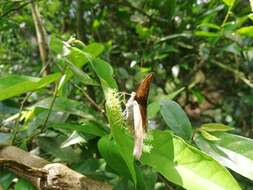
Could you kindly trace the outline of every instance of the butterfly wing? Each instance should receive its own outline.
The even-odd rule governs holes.
[[[152,72],[145,77],[145,78],[140,84],[136,91],[136,94],[135,99],[139,105],[142,120],[142,124],[145,131],[147,130],[147,103],[150,87],[151,82],[153,78]]]

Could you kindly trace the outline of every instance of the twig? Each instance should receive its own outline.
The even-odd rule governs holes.
[[[43,133],[45,131],[47,122],[48,122],[50,116],[53,108],[53,106],[55,102],[57,96],[59,83],[60,79],[56,84],[55,87],[52,101],[49,108],[48,113],[44,122],[40,130],[40,133]]]
[[[7,10],[6,12],[1,15],[0,16],[0,17],[4,17],[11,13],[19,10],[31,3],[35,2],[37,0],[32,0],[30,1],[29,1],[23,4],[18,7]]]
[[[70,83],[76,88],[82,92],[82,93],[85,97],[91,104],[94,108],[95,108],[100,112],[103,114],[105,114],[105,111],[101,108],[100,107],[100,106],[96,104],[96,103],[83,89],[70,80]]]
[[[241,80],[248,86],[251,88],[253,88],[253,82],[246,78],[244,73],[240,71],[234,69],[230,67],[215,60],[212,60],[212,62],[221,68],[225,70],[229,71],[235,75],[235,77],[236,77]]]

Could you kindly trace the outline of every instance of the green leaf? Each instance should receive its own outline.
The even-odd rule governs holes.
[[[98,143],[98,147],[99,151],[106,162],[115,172],[127,178],[131,178],[131,174],[130,174],[127,166],[125,162],[120,153],[118,145],[115,142],[110,136],[105,136],[101,138]]]
[[[160,109],[162,116],[168,126],[178,135],[187,140],[190,140],[192,136],[192,127],[190,122],[187,116],[180,106],[175,102],[170,100],[162,100],[160,103],[161,108]]]
[[[56,158],[58,158],[69,163],[74,163],[80,161],[80,154],[70,147],[65,148],[61,148],[61,143],[65,140],[67,139],[62,136],[58,135],[59,136],[51,137],[44,137],[46,136],[40,137],[38,139],[38,144],[40,148],[41,149],[45,152],[48,153]]]
[[[81,49],[74,47],[72,47],[71,46],[69,55],[67,55],[67,59],[72,63],[78,67],[80,68],[87,63],[88,63],[89,59],[86,57],[84,53],[88,53],[89,54],[93,56],[91,57],[96,57],[102,53],[104,49],[104,46],[101,44],[97,43],[93,43],[91,44],[90,44],[83,49]]]
[[[100,152],[102,156],[106,161],[106,162],[115,172],[119,174],[123,177],[127,179],[131,179],[131,174],[130,174],[126,164],[120,153],[119,146],[118,147],[116,143],[109,135],[101,138],[98,143],[98,147]],[[156,176],[149,170],[146,175],[146,172],[144,175],[144,170],[136,166],[137,173],[137,185],[136,189],[146,190],[153,189],[155,182]],[[146,181],[147,177],[150,181]]]
[[[216,141],[220,140],[220,139],[213,135],[212,135],[206,131],[204,130],[200,130],[200,132],[204,138],[210,141]]]
[[[211,38],[215,38],[220,36],[220,33],[209,32],[205,31],[196,31],[194,33],[196,36],[207,37]]]
[[[152,130],[148,135],[145,141],[145,150],[141,158],[142,163],[150,166],[170,181],[183,187],[188,190],[240,190],[240,188],[236,181],[228,171],[216,161],[207,155],[203,153],[199,150],[186,143],[180,138],[176,136],[171,135],[168,131],[164,131]]]
[[[61,148],[65,148],[70,146],[72,145],[86,143],[88,142],[75,131],[67,138],[69,139],[67,139],[61,144]]]
[[[3,190],[7,190],[12,181],[15,177],[15,175],[11,172],[6,169],[1,169],[0,176],[0,187],[4,188],[3,189]]]
[[[108,87],[115,89],[118,89],[117,84],[113,77],[113,69],[111,65],[107,62],[99,58],[98,58],[91,61],[92,66],[97,75],[100,79],[102,83],[106,83]]]
[[[226,125],[218,123],[207,123],[202,125],[201,126],[200,128],[206,131],[211,132],[219,132],[217,131],[223,132],[230,131],[234,129]]]
[[[235,0],[223,0],[223,1],[227,6],[232,7],[233,7],[233,6],[235,2]]]
[[[99,84],[87,74],[85,73],[79,68],[70,62],[66,61],[66,62],[68,66],[71,70],[74,75],[75,73],[75,76],[79,78],[82,83],[86,85],[93,85],[98,86]]]
[[[117,93],[116,91],[111,89],[104,86],[104,88],[103,88],[106,100],[106,110],[107,116],[110,126],[113,138],[114,138],[119,148],[121,155],[125,162],[128,168],[131,175],[132,181],[133,179],[134,184],[137,184],[137,180],[134,162],[133,149],[134,145],[133,143],[133,139],[129,132],[127,128],[126,122],[125,122],[121,108],[120,100],[118,98]]]
[[[248,15],[248,19],[249,17],[253,22],[253,13],[251,13]],[[253,11],[253,10],[252,9],[252,11]]]
[[[19,179],[15,186],[15,189],[13,190],[36,190],[36,189],[31,183],[26,180],[22,179]]]
[[[86,117],[90,115],[84,112],[86,109],[85,105],[78,101],[69,99],[64,97],[57,97],[55,100],[52,110],[57,111],[59,111],[69,113],[75,115],[81,116],[82,117]],[[51,104],[53,100],[53,98],[49,97],[51,98],[46,98],[38,102],[29,108],[38,107],[48,109],[49,109]]]
[[[169,100],[171,100],[178,96],[185,88],[183,87],[165,96],[160,97],[162,96],[160,96],[158,101],[155,101],[149,104],[148,107],[148,118],[154,118],[156,115],[160,110],[160,99]]]
[[[245,36],[252,37],[253,37],[253,26],[247,26],[245,27],[241,27],[241,28],[237,30],[237,34],[238,33]]]
[[[24,93],[34,91],[44,87],[58,79],[59,79],[60,75],[60,73],[56,73],[49,75],[42,78],[30,77],[31,76],[14,75],[10,75],[0,78],[0,101],[6,99],[23,94]]]
[[[249,180],[253,180],[253,140],[244,137],[226,133],[217,133],[216,136],[221,139],[220,140],[215,142],[210,142],[204,139],[201,135],[197,134],[196,135],[194,139],[195,142],[200,149],[207,153],[222,164],[223,165],[227,167],[245,177],[251,179]]]
[[[76,124],[64,123],[60,123],[58,124],[54,124],[50,125],[50,127],[55,128],[63,129],[74,130],[78,132],[81,132],[85,134],[89,134],[102,137],[108,133],[106,130],[99,126],[92,123],[82,124]]]

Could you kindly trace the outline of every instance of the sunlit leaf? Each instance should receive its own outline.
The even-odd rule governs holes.
[[[0,78],[0,100],[11,98],[11,97],[20,95],[24,93],[34,91],[44,87],[58,79],[59,79],[60,75],[60,73],[56,73],[43,77],[44,78],[39,78],[27,76],[17,75],[10,75]]]
[[[212,135],[208,132],[204,130],[200,130],[200,132],[205,139],[211,141],[216,141],[220,140],[220,139],[213,135]]]
[[[201,124],[201,129],[202,129],[209,132],[215,132],[219,131],[224,132],[233,130],[234,129],[226,125],[218,123],[207,123],[202,125]]]
[[[235,0],[223,0],[223,1],[227,6],[232,7],[233,7]]]
[[[245,36],[253,37],[253,26],[245,26],[247,27],[242,27],[237,30],[238,33]]]
[[[253,180],[253,140],[244,137],[226,133],[217,133],[216,136],[220,139],[219,141],[211,142],[204,139],[201,135],[197,134],[195,136],[194,140],[197,145],[199,148],[207,153],[222,164],[223,165],[238,173],[243,176]]]
[[[142,163],[150,166],[161,174],[170,181],[183,187],[188,190],[229,190],[240,190],[240,188],[236,181],[228,171],[216,161],[210,157],[203,153],[197,149],[187,144],[180,138],[172,135],[169,132],[165,131],[152,130],[147,137],[145,141],[146,150],[141,158]]]

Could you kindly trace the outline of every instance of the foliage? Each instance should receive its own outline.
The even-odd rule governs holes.
[[[10,1],[0,4],[0,116],[1,120],[0,135],[0,145],[11,144],[36,153],[50,161],[62,161],[75,170],[89,177],[107,182],[113,185],[114,189],[128,189],[161,190],[166,189],[209,190],[247,190],[253,187],[253,131],[252,108],[253,104],[252,83],[253,55],[252,40],[252,1],[236,0],[160,0],[137,1],[129,0],[110,1],[98,0],[81,1],[55,0],[53,1],[36,1],[47,33],[49,48],[47,61],[51,71],[48,75],[42,76],[43,67],[38,45],[34,23],[31,13],[30,1]],[[125,100],[130,92],[135,90],[138,83],[149,72],[155,73],[150,93],[148,109],[149,129],[146,135],[142,157],[136,161],[133,155],[133,131],[124,118]],[[0,184],[6,190],[13,182],[16,175],[5,169],[0,172]],[[33,189],[29,182],[19,178],[14,189]]]

